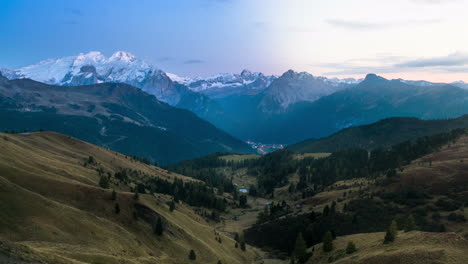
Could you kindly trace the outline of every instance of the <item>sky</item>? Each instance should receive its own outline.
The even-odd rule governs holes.
[[[398,78],[444,82],[463,80],[468,82],[468,15],[468,0],[248,0],[92,0],[0,0],[0,67],[14,69],[35,63],[45,59],[74,55],[91,51],[100,51],[108,56],[119,50],[128,51],[166,71],[183,76],[205,76],[226,72],[239,72],[245,69],[271,74],[281,74],[289,69],[308,72],[315,75],[343,78],[347,77],[362,78],[368,73],[375,73],[388,78]]]

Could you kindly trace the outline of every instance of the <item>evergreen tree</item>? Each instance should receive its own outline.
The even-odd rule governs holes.
[[[99,185],[100,187],[105,189],[109,188],[109,181],[108,177],[103,175],[103,176],[100,177]]]
[[[398,230],[397,224],[395,220],[394,219],[388,228],[384,239],[384,244],[390,243],[393,242],[396,238]]]
[[[189,260],[196,260],[196,255],[194,250],[192,248],[189,253]]]
[[[411,214],[406,220],[404,231],[407,232],[415,230],[415,221],[413,216]]]
[[[243,195],[242,194],[239,198],[239,203],[240,207],[245,207],[247,204],[247,196]]]
[[[293,254],[294,257],[301,262],[303,262],[305,261],[306,253],[306,245],[302,235],[302,233],[298,233],[296,240],[294,249]]]
[[[113,189],[111,197],[111,200],[116,200],[116,196],[117,194],[115,190],[116,189]]]
[[[346,252],[347,254],[351,254],[357,251],[355,244],[351,241],[349,241],[346,248]]]
[[[294,256],[295,255],[291,256],[290,260],[290,264],[296,264]]]
[[[170,212],[172,212],[176,209],[175,204],[176,203],[172,200],[169,204],[169,208]]]
[[[323,251],[325,252],[329,252],[333,250],[333,237],[330,231],[327,231],[324,236],[323,239]]]
[[[154,228],[154,233],[158,236],[162,236],[163,234],[163,228],[162,219],[159,217],[157,220],[156,224]]]
[[[239,236],[239,245],[242,251],[245,251],[246,249],[246,245],[244,237],[244,234],[241,232]]]
[[[330,207],[327,205],[326,205],[323,210],[323,212],[322,212],[324,216],[328,216],[330,211]]]
[[[115,214],[119,214],[120,212],[120,207],[118,203],[116,203],[114,207]]]

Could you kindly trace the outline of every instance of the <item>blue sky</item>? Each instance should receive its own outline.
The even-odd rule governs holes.
[[[76,55],[82,52],[99,51],[109,55],[118,50],[128,51],[151,62],[166,71],[186,76],[207,75],[223,72],[239,72],[245,68],[270,74],[279,74],[289,69],[334,77],[360,77],[369,72],[374,72],[390,78],[424,79],[438,81],[468,80],[468,36],[466,32],[468,3],[462,0],[397,0],[391,1],[357,0],[154,0],[125,1],[121,0],[77,1],[49,0],[1,0],[0,8],[0,67],[16,68],[34,63],[47,58]]]

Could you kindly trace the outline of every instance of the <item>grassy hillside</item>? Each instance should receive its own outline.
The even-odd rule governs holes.
[[[249,248],[244,252],[234,247],[234,241],[225,234],[216,232],[211,224],[207,222],[184,203],[176,203],[176,211],[170,212],[167,202],[172,198],[161,194],[140,194],[138,200],[130,190],[140,177],[152,177],[169,180],[180,179],[184,181],[195,181],[183,176],[167,172],[157,167],[144,164],[124,155],[117,153],[62,135],[50,132],[26,134],[0,134],[0,262],[5,263],[179,263],[189,263],[188,256],[190,248],[196,252],[197,260],[190,263],[217,263],[219,259],[224,263],[252,263],[255,258],[254,252]],[[128,181],[120,181],[113,175],[125,168],[138,173],[130,175]],[[157,218],[162,218],[165,231],[163,236],[156,236],[152,230]],[[110,175],[110,189],[103,189],[98,186],[100,175]],[[115,201],[112,197],[112,188],[117,191]],[[119,204],[120,212],[116,215],[115,204]],[[222,242],[217,242],[216,237],[220,237]]]
[[[334,242],[335,250],[329,253],[322,252],[322,244],[316,245],[313,256],[306,262],[309,264],[333,263],[340,264],[386,264],[403,263],[434,264],[455,264],[468,263],[468,256],[466,253],[468,246],[468,241],[456,234],[452,233],[446,233],[445,234],[414,231],[406,233],[400,231],[398,238],[394,243],[385,245],[383,243],[384,232],[360,234],[338,237]],[[352,241],[356,244],[357,252],[347,255],[345,250],[348,242]]]
[[[288,149],[300,153],[333,152],[345,149],[356,148],[363,148],[369,150],[381,147],[385,148],[404,141],[414,139],[423,136],[447,132],[453,129],[460,128],[464,128],[468,127],[468,115],[453,119],[427,120],[423,120],[415,118],[409,118],[401,117],[385,119],[372,124],[352,127],[344,129],[328,137],[319,139],[313,139],[307,140],[288,146]]]

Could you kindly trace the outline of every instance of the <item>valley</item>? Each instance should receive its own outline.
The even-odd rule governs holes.
[[[468,1],[430,0],[372,1],[248,0],[114,1],[5,0],[0,2],[0,171],[0,264],[439,264],[468,264],[468,38],[466,34]]]

